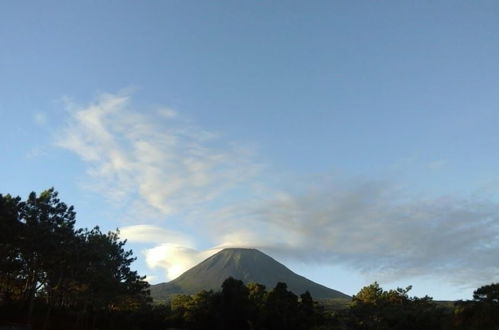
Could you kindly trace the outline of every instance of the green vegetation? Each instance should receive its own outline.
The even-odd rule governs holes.
[[[455,319],[456,328],[461,329],[488,329],[495,330],[499,329],[499,283],[484,286],[476,290],[475,290],[472,301],[460,301],[456,302]]]
[[[343,310],[347,308],[351,305],[353,299],[349,298],[330,298],[328,299],[317,299],[318,304],[319,304],[323,307],[326,312],[333,312]]]
[[[148,303],[150,299],[147,291],[148,285],[130,266],[133,261],[132,252],[124,250],[125,242],[119,240],[118,232],[102,233],[97,226],[91,230],[75,228],[75,215],[74,208],[60,201],[54,189],[49,189],[38,196],[33,192],[24,202],[18,197],[0,195],[0,317],[3,322],[32,324],[34,328],[52,329],[56,328],[77,329],[87,329],[98,323],[103,324],[108,315],[137,310]]]
[[[160,304],[152,304],[147,282],[129,267],[133,261],[132,252],[124,249],[126,242],[120,241],[118,232],[102,233],[97,226],[91,230],[75,228],[75,213],[73,208],[60,201],[53,188],[38,195],[31,193],[25,202],[18,197],[0,195],[0,328],[19,329],[74,329],[78,330],[97,329],[186,329],[291,330],[310,329],[321,330],[414,329],[499,330],[499,284],[490,284],[477,289],[471,301],[435,302],[429,297],[409,297],[411,287],[385,291],[376,283],[366,286],[350,299],[346,298],[321,299],[318,304],[307,290],[299,296],[292,292],[284,282],[279,282],[270,290],[262,283],[245,283],[241,280],[230,277],[224,280],[218,290],[201,290],[194,294],[180,294]],[[238,266],[246,262],[244,256],[240,255],[236,258]],[[257,253],[251,252],[252,258],[261,258]],[[225,255],[225,262],[232,262]]]
[[[174,324],[175,328],[190,329],[277,329],[311,329],[323,323],[322,319],[324,315],[322,308],[315,302],[307,291],[299,297],[287,289],[287,284],[280,282],[272,290],[267,291],[264,285],[255,283],[245,284],[241,281],[230,277],[223,282],[221,291],[202,291],[194,295],[176,295],[171,302]]]
[[[299,297],[288,290],[285,283],[278,283],[272,290],[266,290],[265,286],[255,283],[244,285],[242,281],[229,278],[223,283],[221,292],[202,291],[194,295],[177,295],[170,302],[171,313],[168,317],[171,326],[181,329],[303,329],[328,330],[427,330],[463,330],[467,329],[484,330],[499,329],[499,303],[496,295],[499,284],[490,285],[477,289],[474,301],[450,303],[435,302],[428,296],[421,298],[409,296],[411,287],[385,291],[376,282],[363,288],[350,300],[339,298],[315,301],[307,291]]]
[[[384,291],[376,282],[363,288],[354,296],[349,307],[329,314],[328,325],[323,329],[343,329],[362,330],[367,329],[396,329],[404,330],[435,329],[448,330],[452,329],[459,330],[499,330],[499,284],[486,285],[476,290],[472,301],[459,301],[454,303],[446,302],[435,302],[428,296],[421,298],[408,296],[409,288]]]

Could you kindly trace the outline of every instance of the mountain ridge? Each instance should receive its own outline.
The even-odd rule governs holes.
[[[216,253],[185,272],[172,281],[151,286],[151,296],[156,300],[164,300],[176,294],[194,294],[202,290],[219,290],[223,281],[229,277],[241,280],[245,283],[256,282],[264,285],[269,289],[273,289],[278,282],[285,282],[289,290],[298,295],[308,291],[315,299],[334,298],[350,298],[348,295],[312,281],[295,273],[281,263],[264,253],[256,249],[246,248],[226,248]]]

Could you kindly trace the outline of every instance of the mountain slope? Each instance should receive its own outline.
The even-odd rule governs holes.
[[[298,295],[308,290],[315,299],[330,298],[350,298],[347,295],[314,282],[293,272],[282,264],[269,256],[255,249],[230,248],[220,251],[187,271],[177,278],[167,283],[163,283],[151,286],[151,294],[154,299],[163,300],[175,294],[193,294],[203,290],[220,290],[222,282],[230,276],[246,283],[255,282],[263,284],[269,289],[273,288],[277,282],[284,282],[288,285],[288,289]]]

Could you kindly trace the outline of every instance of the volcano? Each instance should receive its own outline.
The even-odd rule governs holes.
[[[229,248],[222,250],[185,272],[177,278],[169,282],[150,286],[151,296],[156,300],[167,300],[172,296],[178,294],[195,294],[202,290],[211,290],[216,291],[220,290],[223,281],[229,277],[241,280],[245,283],[256,282],[264,285],[269,289],[273,289],[278,282],[285,282],[289,290],[298,295],[308,291],[315,299],[338,298],[351,298],[347,295],[317,283],[295,273],[288,268],[271,257],[256,249],[238,248]]]

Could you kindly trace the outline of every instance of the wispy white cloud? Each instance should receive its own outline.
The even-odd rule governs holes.
[[[177,112],[174,110],[170,108],[166,107],[162,107],[156,112],[162,116],[167,119],[175,118],[177,116]]]
[[[56,144],[79,155],[89,165],[88,174],[92,180],[89,185],[115,202],[125,202],[138,198],[150,208],[166,216],[182,213],[213,200],[223,192],[233,189],[253,175],[258,171],[259,166],[249,161],[241,146],[233,147],[213,148],[211,144],[215,138],[215,134],[178,119],[175,111],[167,108],[145,113],[133,108],[128,95],[116,95],[106,94],[90,105],[80,106],[73,103],[68,105],[69,120],[65,129],[58,135]]]
[[[37,112],[33,115],[33,119],[36,124],[40,126],[43,126],[47,124],[48,119],[46,114],[42,112]]]
[[[255,178],[261,167],[250,152],[237,144],[226,143],[219,134],[197,127],[169,108],[146,112],[135,109],[128,95],[103,95],[94,103],[83,106],[70,104],[68,125],[58,136],[57,145],[77,154],[87,165],[91,187],[127,209],[129,226],[122,228],[123,236],[134,242],[148,242],[153,246],[144,251],[146,263],[152,268],[163,268],[170,279],[221,248],[238,246],[259,248],[274,255],[309,262],[348,265],[362,273],[393,280],[408,277],[437,277],[464,285],[474,286],[499,279],[499,267],[495,261],[499,251],[499,203],[479,197],[447,196],[436,198],[423,198],[390,183],[371,180],[347,180],[342,182],[322,176],[309,182],[300,179],[292,189],[281,189],[289,183],[265,184]],[[212,243],[213,249],[198,249],[195,237],[164,228],[175,228],[180,222],[186,230],[204,234]],[[155,221],[156,227],[144,224],[147,219]]]
[[[289,247],[276,246],[276,254],[296,256],[305,260],[326,263],[338,263],[347,264],[364,273],[391,280],[414,276],[438,276],[456,283],[473,286],[499,279],[499,266],[495,266],[493,261],[499,250],[499,205],[494,202],[471,198],[443,197],[432,199],[421,199],[383,182],[366,182],[340,186],[323,184],[300,194],[280,196],[249,211],[257,221],[271,224],[282,229],[286,237],[290,237],[292,242]]]
[[[169,242],[172,244],[183,246],[194,246],[195,244],[192,239],[183,234],[179,232],[162,228],[157,226],[149,225],[135,225],[131,226],[126,226],[121,228],[120,231],[121,236],[125,238],[130,242],[145,243],[160,243]]]

